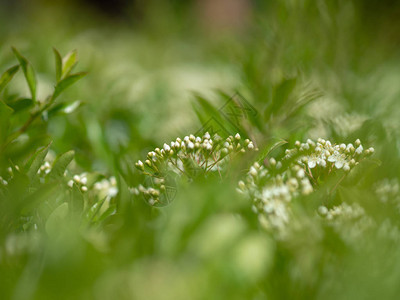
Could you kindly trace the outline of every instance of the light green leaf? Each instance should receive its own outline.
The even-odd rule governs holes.
[[[4,89],[7,84],[12,80],[13,76],[17,73],[19,69],[19,65],[14,65],[16,66],[11,67],[4,72],[0,78],[0,92]]]
[[[4,143],[3,142],[7,137],[8,130],[9,126],[10,118],[13,112],[13,110],[2,101],[0,101],[0,144]]]
[[[78,51],[74,50],[70,52],[62,59],[62,65],[61,78],[66,78],[72,70],[77,63],[77,52]]]
[[[73,150],[67,152],[62,154],[57,158],[53,164],[52,169],[52,170],[49,174],[50,181],[51,180],[57,180],[63,177],[65,171],[67,167],[71,162],[73,159],[75,154]]]
[[[45,147],[41,148],[35,152],[35,153],[26,164],[25,166],[25,170],[27,170],[27,174],[31,181],[33,177],[36,176],[37,172],[42,164],[43,164],[45,158],[48,152],[51,143]]]
[[[33,101],[36,101],[36,78],[34,70],[32,66],[27,59],[20,54],[17,49],[13,47],[12,49],[20,64],[29,87]]]
[[[84,198],[82,193],[76,184],[74,183],[72,187],[72,189],[70,197],[70,207],[72,212],[76,214],[80,214],[83,212],[84,202]]]
[[[50,236],[54,236],[58,235],[60,231],[59,231],[63,225],[63,221],[67,218],[69,211],[69,207],[68,203],[64,202],[53,211],[48,218],[45,227],[46,231]]]
[[[57,82],[61,79],[62,73],[62,58],[60,54],[56,48],[53,48],[53,50],[55,57],[56,74],[56,78]]]
[[[58,82],[56,86],[52,97],[52,101],[53,101],[67,88],[80,79],[84,77],[84,76],[88,74],[85,72],[79,72],[81,73],[72,74]]]
[[[257,159],[257,161],[259,164],[263,164],[263,161],[268,157],[271,152],[283,145],[288,143],[287,141],[283,140],[279,141],[274,143],[275,144],[270,145],[270,144],[265,147],[261,152]]]

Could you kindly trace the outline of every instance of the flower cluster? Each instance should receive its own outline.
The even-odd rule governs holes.
[[[387,178],[378,182],[374,185],[374,190],[377,197],[382,203],[386,204],[390,204],[394,206],[397,210],[399,213],[400,211],[400,187],[399,180],[396,178],[389,179]]]
[[[88,191],[88,187],[86,185],[88,181],[87,178],[87,174],[85,173],[83,173],[79,175],[78,174],[74,175],[72,179],[68,181],[68,186],[72,188],[74,184],[74,183],[79,187],[82,192],[86,192]]]
[[[347,144],[343,143],[339,144],[332,144],[329,140],[319,139],[315,142],[309,138],[306,143],[301,143],[300,141],[296,141],[294,149],[287,149],[285,159],[289,160],[294,157],[297,158],[298,165],[306,166],[310,169],[313,169],[317,167],[325,168],[332,172],[333,167],[337,169],[342,169],[346,172],[350,172],[351,168],[357,165],[361,159],[374,153],[374,148],[365,149],[358,138],[353,145],[352,143]]]
[[[230,136],[225,139],[216,134],[213,137],[207,132],[201,137],[190,134],[182,139],[178,137],[177,139],[169,144],[164,144],[162,148],[157,148],[149,152],[145,161],[139,160],[135,165],[138,170],[148,178],[151,178],[144,184],[148,187],[139,186],[131,191],[143,194],[150,205],[159,205],[165,202],[166,191],[171,190],[172,178],[176,175],[183,176],[191,179],[200,174],[216,173],[221,177],[226,164],[235,156],[248,150],[258,150],[255,146],[253,142],[248,139],[242,139],[240,135]]]
[[[377,225],[373,219],[368,215],[360,204],[356,203],[349,204],[344,202],[339,205],[333,207],[329,209],[324,206],[319,206],[318,211],[319,216],[323,218],[327,223],[330,226],[335,230],[348,245],[352,245],[354,247],[359,247],[363,246],[354,241],[360,241],[360,237],[362,237],[365,233],[367,231]]]
[[[285,155],[282,161],[276,161],[273,157],[268,161],[267,166],[260,166],[257,162],[252,166],[249,171],[245,181],[240,181],[238,190],[252,200],[252,210],[258,214],[260,222],[264,227],[282,232],[285,228],[290,219],[291,212],[290,203],[292,200],[300,195],[307,195],[313,192],[323,177],[343,169],[345,175],[364,158],[374,152],[373,147],[365,150],[358,139],[352,144],[334,144],[321,138],[316,142],[309,139],[304,143],[296,141],[294,148],[285,150]],[[331,211],[332,217],[336,211]]]
[[[252,202],[252,211],[258,215],[260,222],[266,229],[276,229],[279,231],[283,231],[290,219],[291,212],[289,203],[296,197],[300,195],[307,195],[314,191],[309,179],[302,168],[297,165],[293,165],[281,174],[275,175],[275,171],[281,167],[280,162],[276,163],[275,159],[271,158],[269,162],[270,167],[269,169],[256,163],[250,168],[245,181],[239,181],[239,186],[238,191],[246,195]]]

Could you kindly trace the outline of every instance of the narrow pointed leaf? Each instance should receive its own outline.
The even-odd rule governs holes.
[[[53,165],[52,170],[49,174],[50,181],[51,180],[57,180],[63,177],[65,171],[68,165],[70,164],[74,157],[75,152],[71,150],[59,156],[55,161]]]
[[[87,73],[86,72],[82,72],[80,73],[72,74],[58,82],[55,88],[52,99],[53,101],[66,89],[80,79],[84,77]]]
[[[13,114],[13,110],[2,101],[0,101],[0,146],[5,139],[6,139],[10,122],[10,116]]]
[[[27,170],[27,174],[30,179],[32,179],[35,175],[36,177],[37,172],[42,164],[43,164],[45,158],[48,152],[51,143],[45,147],[41,148],[37,151],[36,152],[26,164],[25,166],[25,170]]]
[[[0,92],[4,89],[7,84],[12,80],[13,76],[17,73],[19,69],[19,65],[14,65],[16,66],[11,67],[8,69],[1,75],[0,80]]]
[[[55,57],[56,74],[56,78],[57,82],[61,79],[62,71],[62,58],[60,54],[57,49],[53,48],[53,50]]]
[[[63,78],[67,77],[77,63],[77,52],[78,51],[74,50],[70,52],[62,59],[62,65],[61,78]]]
[[[31,94],[33,100],[36,101],[36,78],[34,70],[32,66],[27,59],[20,54],[17,49],[13,47],[12,49],[20,64],[29,87]]]

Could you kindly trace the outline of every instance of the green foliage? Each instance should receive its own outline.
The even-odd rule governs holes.
[[[27,11],[14,19],[12,4],[6,14],[0,11],[1,72],[0,81],[0,287],[2,299],[386,299],[397,299],[399,293],[400,237],[399,81],[398,32],[400,21],[391,15],[398,5],[388,10],[372,1],[284,1],[255,2],[249,21],[239,29],[225,25],[221,32],[213,22],[205,21],[199,5],[150,1],[127,23],[111,21],[77,5],[41,3],[27,4]],[[77,50],[67,51],[77,47],[88,74],[77,70]],[[153,201],[163,187],[168,189],[158,203]],[[357,148],[358,138],[371,149]],[[20,45],[10,51],[6,48],[13,44]],[[186,136],[189,140],[183,141],[175,136]],[[172,139],[173,143],[155,148]],[[222,139],[213,139],[217,131]]]

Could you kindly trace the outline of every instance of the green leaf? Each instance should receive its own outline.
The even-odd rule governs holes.
[[[0,92],[4,89],[7,84],[12,80],[13,76],[17,73],[19,69],[19,65],[16,65],[8,69],[4,72],[0,78]]]
[[[21,211],[24,215],[28,213],[34,209],[41,203],[47,200],[56,198],[56,196],[59,192],[59,185],[53,182],[48,182],[50,183],[41,184],[38,189],[31,193],[26,197],[23,200],[21,204]]]
[[[72,212],[76,214],[80,214],[83,212],[84,204],[84,199],[83,195],[78,186],[74,183],[72,187],[72,189],[70,197],[70,208]]]
[[[33,177],[36,176],[37,172],[43,163],[48,151],[51,144],[50,142],[46,147],[41,148],[35,152],[35,153],[29,160],[26,164],[25,166],[25,170],[27,170],[27,174],[31,181]]]
[[[59,52],[56,48],[53,48],[53,50],[55,57],[56,74],[56,78],[57,82],[61,79],[62,73],[62,58]]]
[[[75,154],[73,150],[67,152],[62,154],[57,158],[53,164],[52,169],[52,170],[49,174],[49,178],[52,180],[57,180],[63,177],[65,171],[67,167],[71,162],[73,159]]]
[[[67,217],[69,212],[69,207],[68,203],[64,202],[53,211],[48,218],[45,227],[47,233],[52,236],[56,236],[60,233],[60,229],[62,229],[63,224]]]
[[[32,99],[28,98],[19,98],[14,101],[7,103],[14,111],[14,113],[17,113],[22,111],[34,105],[34,103]]]
[[[0,101],[0,144],[2,144],[7,137],[8,130],[10,121],[10,118],[13,112],[13,110],[2,101]]]
[[[13,47],[12,49],[20,64],[29,87],[33,101],[36,101],[36,78],[34,70],[32,66],[27,59],[20,54],[17,49]]]
[[[77,52],[78,51],[74,50],[70,52],[62,59],[62,65],[61,78],[64,78],[69,75],[69,74],[77,63]]]
[[[85,72],[79,72],[81,73],[72,74],[58,82],[56,86],[52,97],[52,101],[53,101],[67,88],[73,84],[80,79],[87,75],[87,73]]]
[[[259,164],[263,164],[264,160],[268,157],[271,152],[285,144],[289,143],[288,142],[284,140],[282,140],[275,143],[271,145],[270,144],[265,147],[261,152],[257,159],[257,161]]]
[[[73,112],[82,105],[82,101],[78,100],[71,103],[65,103],[67,102],[57,104],[48,111],[48,116],[49,118],[55,115],[62,115],[69,114]]]

